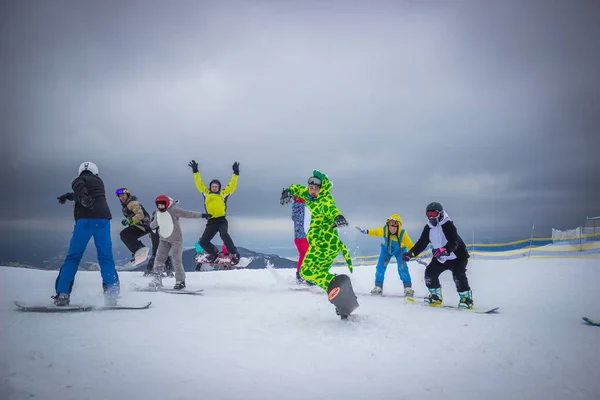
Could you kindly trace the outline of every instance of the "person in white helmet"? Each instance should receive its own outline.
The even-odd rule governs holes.
[[[120,292],[120,285],[112,250],[110,223],[112,216],[106,198],[104,183],[98,175],[98,168],[93,162],[83,162],[79,168],[79,175],[71,184],[73,191],[62,195],[57,198],[60,204],[64,204],[68,200],[74,202],[74,214],[75,224],[67,255],[61,267],[55,283],[56,296],[52,296],[57,306],[67,306],[70,302],[70,296],[78,268],[85,250],[91,238],[93,237],[98,256],[98,261],[101,269],[102,283],[106,305],[116,305],[117,299]]]

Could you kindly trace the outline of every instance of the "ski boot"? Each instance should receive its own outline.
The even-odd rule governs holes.
[[[458,293],[460,297],[460,301],[458,305],[458,308],[465,309],[473,309],[474,305],[474,303],[472,299],[472,293],[470,289],[469,291],[459,292]]]
[[[299,285],[304,284],[306,283],[305,279],[301,276],[299,272],[296,272],[296,283]]]
[[[158,274],[153,274],[153,278],[149,284],[148,287],[154,289],[158,289],[162,288],[163,284],[162,283],[162,273],[156,273]]]
[[[441,288],[429,288],[429,293],[428,297],[425,298],[424,301],[431,306],[438,306],[442,305],[443,300]]]
[[[238,264],[240,260],[240,255],[237,253],[233,253],[231,258],[230,263],[233,266]]]
[[[375,284],[377,285],[370,291],[371,295],[382,295],[382,287],[383,286]]]
[[[186,288],[186,286],[185,281],[179,281],[174,285],[173,290],[182,290]]]
[[[414,297],[414,289],[413,291],[412,287],[405,287],[404,290],[404,296],[407,297]]]
[[[118,297],[120,293],[120,283],[118,282],[113,285],[109,286],[104,283],[102,284],[104,297],[104,302],[106,306],[116,306],[117,304]]]
[[[57,306],[66,306],[70,304],[70,295],[66,293],[62,293],[58,294],[54,295],[56,296],[51,296],[52,299],[54,299],[54,304]]]

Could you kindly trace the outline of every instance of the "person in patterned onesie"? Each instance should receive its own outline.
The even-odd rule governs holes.
[[[299,256],[297,265],[296,280],[298,284],[307,284],[312,285],[312,283],[305,281],[300,274],[300,269],[309,245],[306,236],[306,232],[310,222],[310,211],[307,212],[305,205],[305,200],[297,196],[294,196],[294,201],[292,205],[292,218],[294,225],[294,242],[297,248]]]
[[[300,269],[300,274],[306,281],[314,283],[329,293],[330,285],[337,276],[329,272],[334,260],[341,251],[351,273],[353,268],[348,249],[339,237],[337,228],[347,226],[348,222],[337,207],[334,198],[330,192],[333,186],[327,175],[315,169],[313,175],[308,180],[308,187],[298,184],[293,184],[283,190],[280,201],[281,205],[290,203],[294,196],[304,199],[305,203],[311,214],[311,224],[307,237],[309,246]],[[345,277],[344,274],[338,277]]]

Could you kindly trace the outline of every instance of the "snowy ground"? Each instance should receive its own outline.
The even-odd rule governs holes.
[[[130,292],[129,283],[149,281],[138,272],[120,273],[123,289],[121,304],[154,301],[150,309],[139,311],[111,311],[64,314],[19,313],[14,310],[13,300],[50,303],[56,272],[0,267],[0,399],[7,399],[230,399],[345,399],[600,399],[600,328],[582,324],[582,315],[600,319],[600,261],[596,259],[471,261],[468,275],[478,307],[500,306],[500,315],[485,315],[406,304],[399,297],[375,298],[368,295],[373,283],[374,266],[356,267],[352,280],[361,305],[353,320],[341,321],[324,295],[287,290],[294,270],[246,270],[188,273],[188,288],[205,288],[205,296],[192,296]],[[74,289],[72,302],[93,302],[101,299],[99,272],[79,272]],[[458,300],[449,271],[441,275],[446,302],[455,304]],[[387,271],[385,293],[402,293],[394,264]],[[422,265],[410,263],[416,293],[425,296]],[[345,274],[342,267],[332,271]]]

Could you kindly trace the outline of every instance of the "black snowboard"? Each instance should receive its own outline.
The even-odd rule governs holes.
[[[357,301],[357,297],[354,292],[350,278],[346,275],[342,274],[343,275],[337,275],[330,283],[327,291],[329,300],[336,308],[336,312],[342,319],[346,319],[351,313],[359,307],[359,303]]]
[[[47,305],[24,305],[15,301],[18,311],[29,312],[54,313],[67,312],[103,311],[104,310],[136,310],[147,309],[153,302],[147,302],[146,304],[138,306],[119,305],[113,306],[104,306],[82,305],[69,305],[65,306]]]

